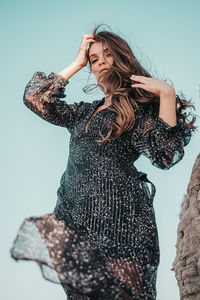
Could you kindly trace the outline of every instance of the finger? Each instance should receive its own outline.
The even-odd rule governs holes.
[[[144,85],[142,84],[132,84],[131,87],[135,87],[144,88]]]
[[[138,78],[138,79],[141,78],[147,78],[147,77],[139,75],[132,74],[131,77]]]
[[[86,37],[91,36],[95,36],[92,34],[84,34],[82,35]]]
[[[136,81],[145,82],[147,81],[147,77],[143,76],[142,76],[133,75],[129,78]]]
[[[88,39],[89,38],[93,38],[94,36],[95,35],[87,34],[82,36],[84,36],[84,38]]]
[[[88,37],[87,40],[89,39],[93,39],[94,41],[93,37]]]
[[[89,43],[96,42],[94,39],[87,39],[89,40],[84,40],[83,43],[84,47],[87,47]]]
[[[135,84],[131,85],[132,87],[133,88],[140,88],[149,92],[152,92],[152,90],[147,87],[143,84]]]
[[[83,42],[87,43],[92,42],[96,42],[96,40],[92,39],[88,39]]]

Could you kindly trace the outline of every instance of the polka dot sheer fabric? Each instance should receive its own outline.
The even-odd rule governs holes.
[[[74,300],[99,299],[119,299],[152,300],[156,299],[156,279],[160,256],[159,247],[159,241],[153,202],[156,191],[155,185],[147,178],[147,174],[137,170],[134,164],[141,154],[149,158],[153,166],[162,169],[169,169],[184,157],[184,148],[189,142],[191,138],[191,129],[179,119],[176,126],[170,126],[153,112],[151,105],[140,105],[140,111],[135,111],[136,117],[134,128],[128,132],[124,132],[118,139],[101,143],[95,141],[100,138],[99,130],[105,135],[108,129],[108,125],[115,119],[116,115],[112,105],[95,113],[94,117],[90,120],[87,133],[85,129],[86,123],[94,112],[104,103],[105,99],[96,100],[91,103],[81,101],[69,104],[62,100],[65,96],[65,87],[70,82],[52,71],[47,77],[44,72],[35,72],[25,88],[24,97],[24,104],[41,118],[54,125],[65,127],[70,134],[69,155],[66,169],[60,180],[60,185],[57,191],[57,201],[53,212],[42,216],[33,216],[25,219],[19,229],[10,252],[13,259],[18,260],[32,260],[38,264],[45,279],[62,285],[68,299]],[[152,124],[152,129],[143,136],[147,124]]]

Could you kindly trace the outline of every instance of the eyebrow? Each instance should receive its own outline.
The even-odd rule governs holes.
[[[106,48],[102,51],[104,52],[110,49]],[[94,54],[90,55],[90,59],[93,55],[94,56],[98,54]]]

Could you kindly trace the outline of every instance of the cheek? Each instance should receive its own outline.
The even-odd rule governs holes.
[[[94,66],[92,67],[91,68],[91,69],[95,76],[99,73],[98,72],[97,70]]]
[[[112,66],[114,62],[114,61],[115,60],[111,57],[110,61],[109,61]]]

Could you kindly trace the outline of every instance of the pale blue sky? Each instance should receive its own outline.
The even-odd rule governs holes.
[[[127,40],[136,55],[152,75],[171,79],[178,94],[181,89],[188,98],[192,97],[192,101],[196,107],[196,114],[200,115],[199,103],[200,99],[200,64],[199,60],[200,46],[199,36],[200,22],[199,16],[200,6],[199,1],[194,0],[190,2],[185,0],[173,1],[127,1],[104,1],[63,1],[40,0],[28,1],[4,1],[0,3],[1,25],[1,91],[2,95],[1,128],[3,128],[1,152],[1,202],[1,234],[2,238],[1,247],[1,299],[6,300],[16,299],[25,300],[45,299],[52,300],[61,300],[66,298],[61,286],[49,282],[43,279],[38,266],[33,262],[22,261],[16,262],[10,258],[9,251],[19,228],[25,218],[32,216],[39,216],[53,211],[57,199],[56,192],[59,186],[60,178],[66,167],[68,155],[69,132],[64,128],[53,125],[41,119],[30,111],[23,103],[22,98],[25,86],[35,71],[44,71],[47,75],[51,72],[58,72],[70,64],[76,58],[83,33],[90,33],[95,24],[104,23],[111,26],[112,30]],[[182,161],[169,170],[161,170],[152,166],[147,158],[141,157],[135,164],[138,169],[148,174],[148,178],[156,185],[157,191],[154,201],[160,243],[161,259],[158,271],[157,290],[157,300],[179,300],[179,292],[174,272],[170,271],[176,252],[175,245],[177,237],[177,228],[182,201],[187,188],[193,165],[200,149],[200,135],[198,131],[185,149],[185,155]],[[104,97],[100,91],[89,95],[83,93],[82,88],[87,82],[89,71],[87,66],[72,77],[66,89],[67,96],[64,100],[70,103],[82,101],[91,101]],[[95,79],[91,77],[88,83],[94,83]],[[200,123],[198,118],[196,125]]]

